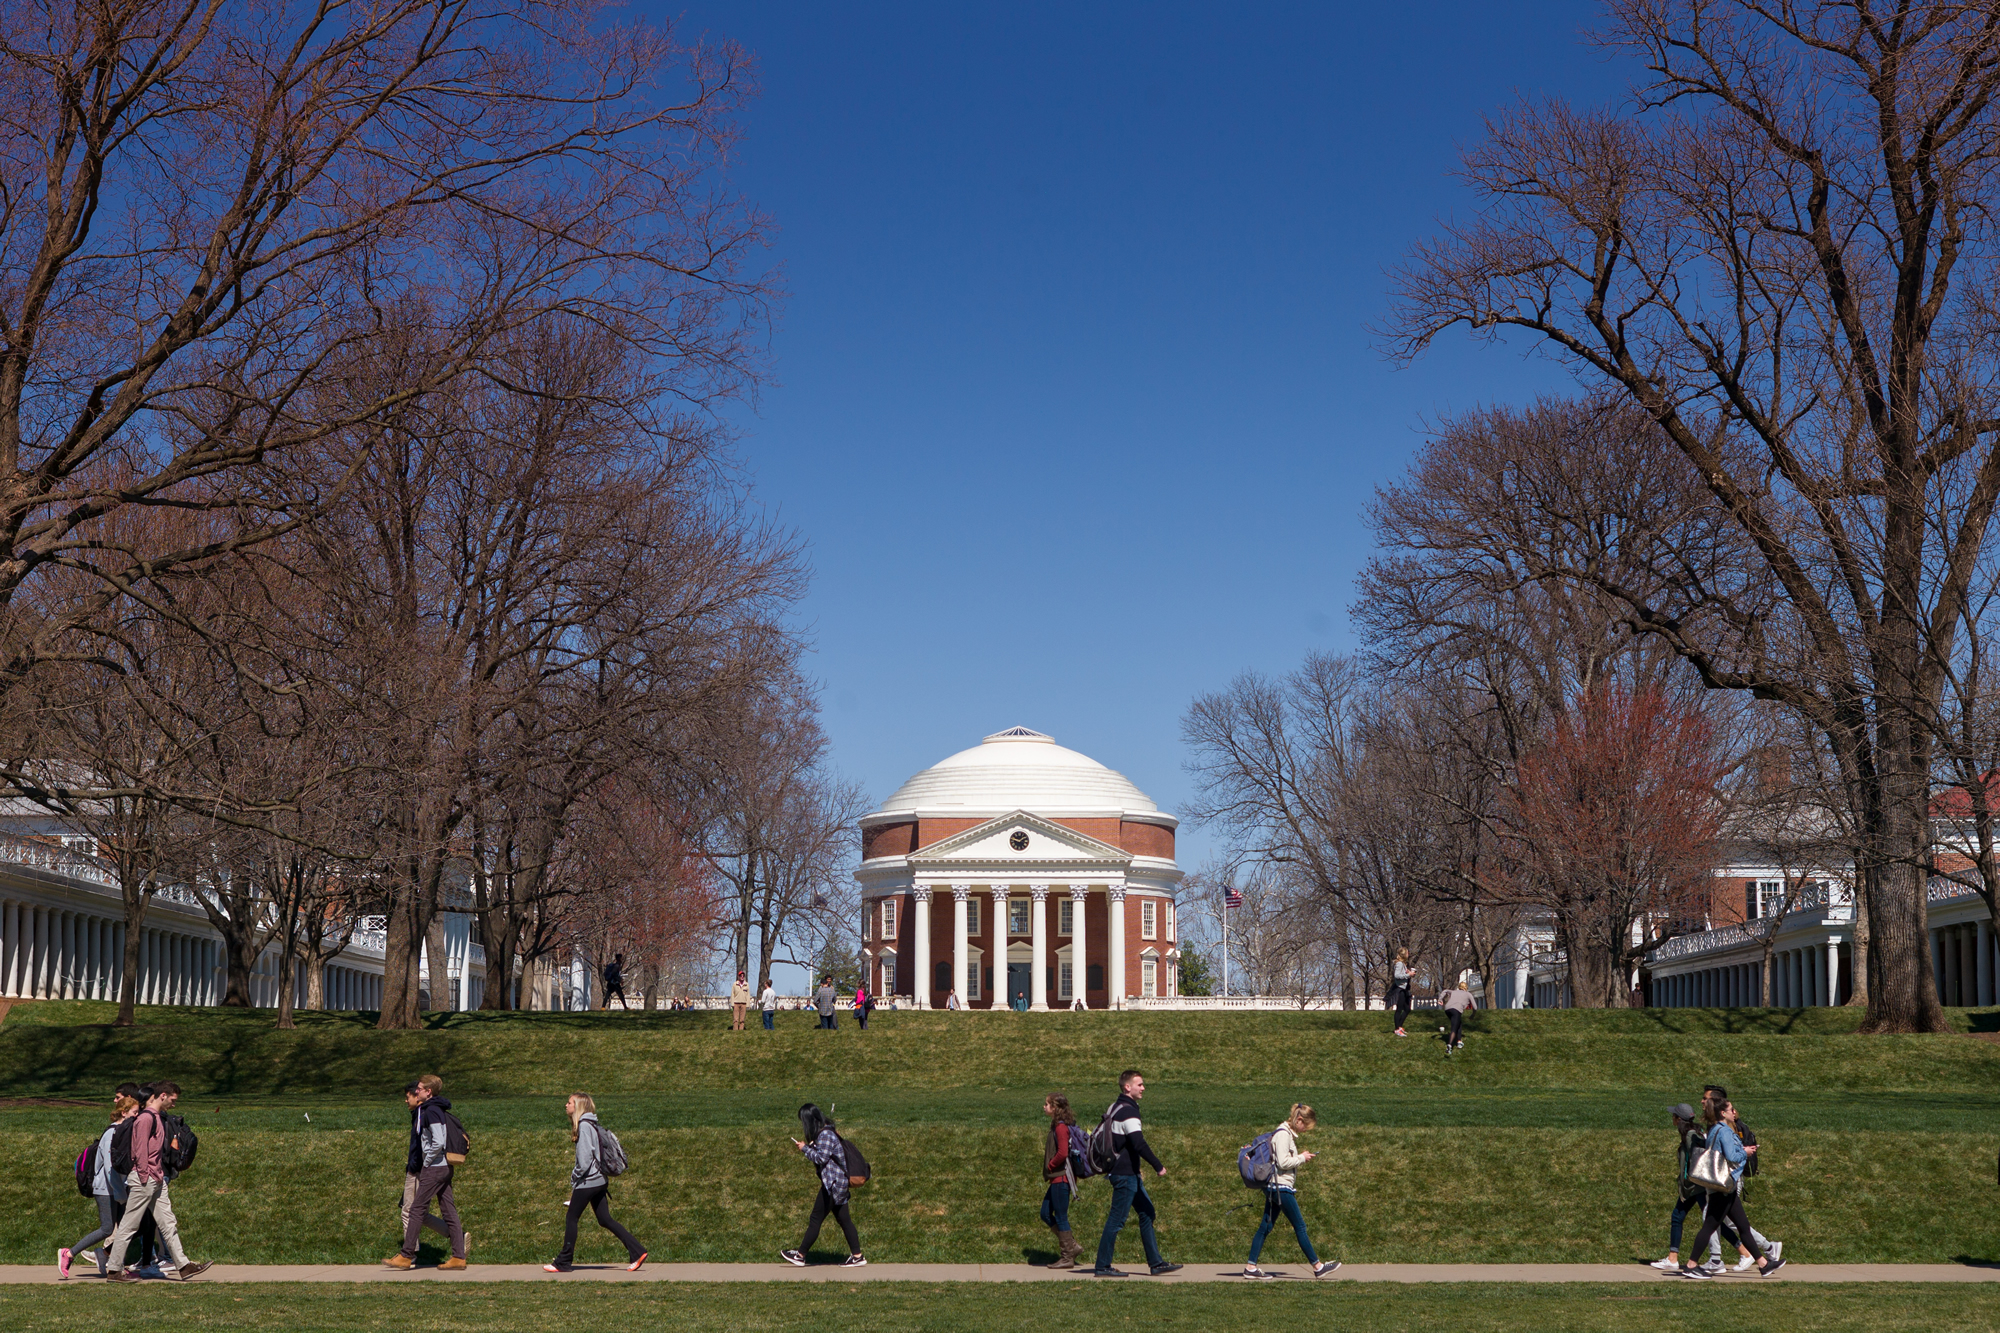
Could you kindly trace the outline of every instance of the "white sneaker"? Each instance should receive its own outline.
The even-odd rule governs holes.
[[[1774,1260],[1782,1258],[1784,1246],[1782,1241],[1770,1240],[1765,1247],[1768,1257]]]
[[[1657,1270],[1672,1272],[1680,1266],[1677,1258],[1663,1258],[1653,1262],[1650,1266]]]
[[[1725,1264],[1719,1256],[1708,1260],[1699,1266],[1704,1272],[1712,1275],[1721,1273],[1725,1271]]]
[[[1734,1271],[1739,1273],[1754,1267],[1756,1262],[1753,1256],[1745,1251],[1734,1266]]]

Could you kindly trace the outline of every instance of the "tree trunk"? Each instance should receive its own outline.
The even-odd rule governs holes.
[[[140,978],[139,971],[143,925],[152,893],[148,885],[131,886],[121,874],[121,894],[124,905],[125,932],[123,944],[119,1010],[113,1026],[130,1027],[135,1024],[135,1010]]]
[[[1927,883],[1919,860],[1927,850],[1921,819],[1913,815],[1912,804],[1920,816],[1924,802],[1895,800],[1885,812],[1885,828],[1879,843],[1883,863],[1872,868],[1873,889],[1869,894],[1868,924],[1876,974],[1862,1031],[1874,1033],[1932,1033],[1950,1031],[1938,999],[1930,961],[1927,913]]]
[[[429,993],[431,998],[430,1008],[434,1011],[446,1011],[453,1008],[450,992],[450,979],[444,926],[441,913],[432,917],[426,936],[427,948]]]
[[[294,1018],[295,999],[298,977],[296,942],[294,933],[288,930],[280,950],[277,981],[277,1030],[293,1030],[296,1026]]]
[[[418,948],[423,934],[421,924],[412,918],[417,915],[414,903],[404,900],[394,904],[386,923],[382,1006],[376,1027],[386,1030],[409,1030],[421,1027],[421,1016],[418,1004]]]

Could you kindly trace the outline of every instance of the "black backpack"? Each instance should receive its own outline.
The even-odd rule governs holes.
[[[1737,1128],[1739,1138],[1746,1148],[1757,1148],[1758,1141],[1754,1131],[1739,1121]],[[1745,1178],[1758,1174],[1760,1153],[1756,1152],[1746,1152],[1746,1159],[1742,1173]]]
[[[80,1194],[87,1198],[94,1196],[94,1178],[96,1173],[99,1142],[95,1138],[77,1159],[75,1165],[76,1181]]]
[[[437,1112],[445,1126],[445,1162],[453,1166],[464,1164],[469,1153],[469,1137],[461,1122],[449,1111],[441,1109]]]
[[[843,1136],[838,1136],[843,1149],[845,1170],[851,1187],[865,1184],[872,1178],[872,1170],[869,1164],[857,1146]]]
[[[1107,1110],[1099,1125],[1089,1136],[1087,1146],[1087,1157],[1091,1176],[1105,1173],[1116,1160],[1116,1148],[1113,1135],[1111,1117],[1117,1103],[1115,1102]]]
[[[177,1115],[163,1113],[159,1116],[161,1132],[164,1140],[160,1153],[162,1166],[176,1175],[187,1171],[194,1163],[198,1146],[198,1138],[185,1120]]]
[[[132,1146],[132,1132],[138,1116],[131,1116],[120,1121],[113,1127],[111,1145],[111,1170],[120,1177],[128,1175],[133,1170]]]

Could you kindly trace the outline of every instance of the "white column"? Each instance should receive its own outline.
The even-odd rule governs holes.
[[[15,994],[14,982],[16,961],[19,944],[19,908],[12,900],[0,900],[0,996],[11,996]]]
[[[1839,1003],[1838,988],[1839,970],[1838,939],[1829,939],[1826,945],[1826,974],[1825,989],[1827,1006],[1837,1007]]]
[[[914,905],[914,962],[916,977],[913,987],[913,996],[917,1009],[931,1008],[930,997],[934,979],[932,975],[930,910],[931,888],[925,885],[915,885],[912,890]]]
[[[992,884],[989,888],[992,910],[989,933],[992,944],[993,995],[989,1007],[996,1009],[1007,1009],[1012,1000],[1008,993],[1008,886]]]
[[[953,897],[953,972],[950,992],[964,991],[967,984],[969,961],[967,905],[969,885],[956,884],[951,886]],[[960,995],[960,1005],[969,1005],[970,995]]]
[[[1106,980],[1108,995],[1108,1008],[1123,1009],[1126,998],[1125,973],[1126,937],[1124,919],[1125,888],[1122,882],[1113,882],[1108,889],[1109,902]]]
[[[50,909],[37,907],[35,911],[35,978],[32,994],[37,998],[49,997],[51,943],[50,938],[52,922]]]
[[[1049,889],[1048,884],[1031,884],[1031,936],[1032,944],[1030,1006],[1032,1011],[1042,1012],[1048,1010],[1047,969],[1051,956],[1048,946],[1047,919],[1047,900]]]
[[[1088,895],[1087,885],[1070,885],[1073,906],[1073,928],[1071,936],[1073,978],[1072,998],[1082,997],[1084,1009],[1089,1009],[1086,918]]]
[[[1994,940],[1990,921],[1980,921],[1977,927],[1977,956],[1976,973],[1978,1006],[1985,1007],[1995,1004],[1992,963],[1993,959]]]

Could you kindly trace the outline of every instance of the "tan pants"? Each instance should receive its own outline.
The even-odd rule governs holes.
[[[733,1014],[732,1031],[742,1031],[746,1029],[746,1018],[747,1004],[738,1003],[732,1005]]]
[[[158,1230],[160,1251],[167,1261],[161,1264],[162,1272],[173,1274],[188,1263],[178,1235],[176,1219],[169,1199],[167,1183],[164,1179],[142,1182],[135,1170],[128,1178],[128,1194],[125,1211],[109,1243],[107,1269],[112,1273],[123,1271],[125,1250],[150,1210]]]
[[[412,1208],[415,1201],[419,1183],[419,1175],[406,1172],[400,1212],[400,1227],[402,1232],[407,1232]],[[421,1225],[449,1238],[450,1230],[441,1217],[430,1212],[428,1204]]]

